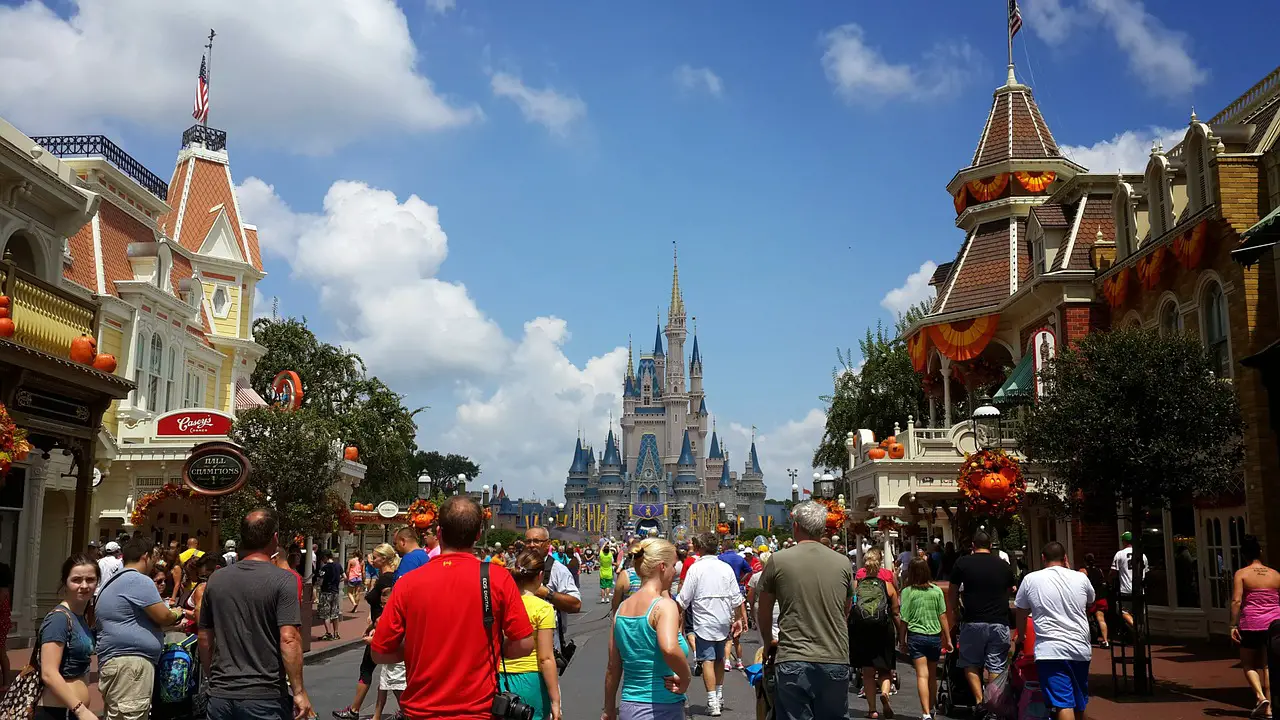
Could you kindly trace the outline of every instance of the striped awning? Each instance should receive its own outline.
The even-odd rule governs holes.
[[[251,387],[246,384],[237,387],[235,395],[235,405],[237,410],[243,410],[261,407],[267,407],[267,402]]]
[[[993,403],[997,405],[1008,405],[1028,401],[1033,392],[1035,382],[1034,361],[1034,353],[1028,351],[1011,372],[1005,381],[992,398]]]
[[[1232,251],[1232,257],[1245,266],[1251,266],[1268,249],[1273,247],[1280,238],[1280,208],[1276,208],[1257,223],[1242,234],[1243,242],[1240,247]]]

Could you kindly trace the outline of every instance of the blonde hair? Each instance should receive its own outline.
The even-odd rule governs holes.
[[[867,577],[873,577],[877,576],[883,565],[883,555],[881,550],[877,548],[872,548],[867,550],[864,556],[863,567],[866,571]]]
[[[658,565],[665,562],[670,567],[674,566],[677,555],[675,546],[667,540],[659,538],[647,538],[632,547],[629,553],[632,559],[634,569],[642,580],[647,579],[657,572]]]
[[[386,543],[382,543],[373,548],[372,554],[382,559],[384,563],[384,567],[393,572],[397,570],[400,560],[395,548],[391,545]]]

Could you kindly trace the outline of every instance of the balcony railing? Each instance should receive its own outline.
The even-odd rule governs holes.
[[[11,315],[16,327],[15,335],[11,339],[15,342],[60,358],[69,357],[71,341],[85,333],[96,338],[99,306],[96,302],[83,299],[42,280],[10,263],[0,261],[0,293],[11,299]]]
[[[227,135],[225,131],[211,128],[197,124],[189,128],[183,133],[182,140],[183,147],[187,147],[193,144],[199,144],[211,151],[225,151]]]
[[[63,136],[39,136],[31,138],[51,154],[61,158],[78,157],[101,157],[137,182],[144,188],[163,201],[167,201],[168,193],[168,184],[106,137],[101,135],[65,135]]]

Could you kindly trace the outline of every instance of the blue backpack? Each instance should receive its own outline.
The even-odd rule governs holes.
[[[180,641],[167,643],[163,646],[156,673],[156,682],[159,688],[159,696],[162,703],[182,702],[192,697],[198,688],[199,676],[196,667],[195,649],[197,638],[193,633]]]

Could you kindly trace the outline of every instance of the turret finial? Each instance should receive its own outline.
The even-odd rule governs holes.
[[[1016,77],[1014,64],[1011,62],[1007,67],[1007,81],[1006,85],[1010,87],[1018,85]]]
[[[633,352],[632,349],[632,337],[630,333],[628,336],[628,360],[626,374],[627,378],[634,378]]]
[[[678,272],[678,251],[675,240],[673,243],[673,278],[669,313],[671,317],[683,316],[685,313],[682,297],[679,287]]]
[[[1198,118],[1195,110],[1194,105],[1191,106],[1190,123],[1194,124],[1198,122]]]

